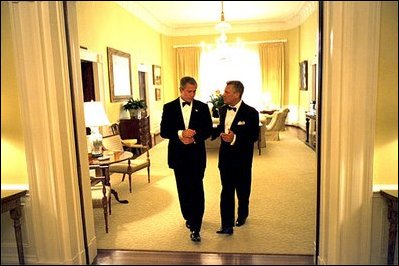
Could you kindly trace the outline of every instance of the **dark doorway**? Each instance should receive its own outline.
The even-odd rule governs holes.
[[[139,81],[139,98],[144,100],[147,106],[148,106],[146,94],[146,85],[145,74],[147,73],[139,71],[138,73]]]
[[[92,100],[95,101],[95,89],[94,80],[93,67],[93,63],[88,61],[81,60],[81,64],[82,84],[83,88],[84,102],[88,102]]]

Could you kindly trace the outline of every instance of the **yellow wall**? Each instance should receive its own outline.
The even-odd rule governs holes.
[[[163,78],[162,101],[158,102],[161,104],[168,102],[174,99],[178,96],[178,86],[176,78],[177,72],[176,60],[176,56],[175,52],[173,48],[173,38],[162,35],[162,56]],[[158,110],[161,111],[162,106],[159,106]]]
[[[379,51],[380,55],[379,60],[379,73],[378,84],[377,105],[376,128],[374,158],[374,175],[373,184],[398,184],[398,2],[389,2],[383,1],[381,11],[381,21],[380,44]]]
[[[121,102],[115,103],[110,103],[110,98],[108,74],[107,46],[130,54],[131,58],[131,73],[133,92],[133,98],[139,98],[138,81],[138,65],[143,64],[147,66],[149,72],[148,81],[149,88],[152,88],[152,72],[151,65],[157,65],[162,66],[162,62],[161,35],[153,30],[148,26],[115,3],[110,1],[99,2],[87,1],[77,1],[78,32],[79,44],[94,52],[102,53],[104,57],[104,65],[105,97],[106,111],[111,123],[119,121]]]
[[[14,58],[14,48],[12,42],[9,6],[8,2],[2,1],[1,4],[1,88],[1,171],[1,185],[9,184],[28,185],[28,180],[24,140],[23,133],[20,109],[20,105]]]
[[[306,60],[308,61],[308,90],[299,90],[300,84],[299,86],[300,81],[298,80],[298,87],[297,89],[299,92],[299,118],[300,124],[305,125],[305,111],[309,111],[309,105],[312,100],[312,64],[316,63],[317,57],[317,43],[316,43],[318,31],[318,11],[316,11],[300,26],[299,49],[300,55],[299,62]],[[299,71],[297,71],[298,75],[297,74],[298,79],[299,79]]]

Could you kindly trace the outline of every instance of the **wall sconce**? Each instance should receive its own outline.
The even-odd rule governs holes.
[[[110,125],[110,122],[106,115],[102,102],[96,102],[92,101],[90,102],[84,102],[84,107],[85,121],[86,127],[90,127],[91,131],[91,135],[89,137],[90,144],[92,149],[91,153],[93,157],[98,157],[102,156],[102,152],[103,148],[102,143],[102,136],[99,131],[100,126]]]

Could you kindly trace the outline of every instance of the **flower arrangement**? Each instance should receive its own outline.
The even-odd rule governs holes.
[[[212,108],[212,116],[217,118],[218,116],[219,118],[219,108],[223,106],[224,104],[223,97],[221,93],[220,94],[220,90],[216,90],[210,97],[212,99],[208,102],[211,103],[212,103],[213,107]]]
[[[213,108],[217,108],[217,109],[223,106],[224,104],[223,97],[221,93],[220,94],[220,90],[217,90],[210,96],[211,100],[209,102],[213,104]]]

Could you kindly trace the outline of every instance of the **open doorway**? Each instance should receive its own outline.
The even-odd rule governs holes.
[[[146,100],[147,100],[147,99],[146,95],[145,97],[142,97],[143,93],[142,95],[141,90],[140,88],[140,98],[142,98]],[[139,74],[139,80],[140,78],[140,72]],[[146,80],[144,79],[143,79],[144,81]],[[140,86],[141,86],[141,85],[140,84]],[[145,91],[144,92],[145,94]],[[316,177],[315,176],[315,178],[316,178]]]
[[[138,71],[139,85],[139,98],[144,100],[146,104],[147,107],[148,105],[146,91],[146,73],[141,71]]]

